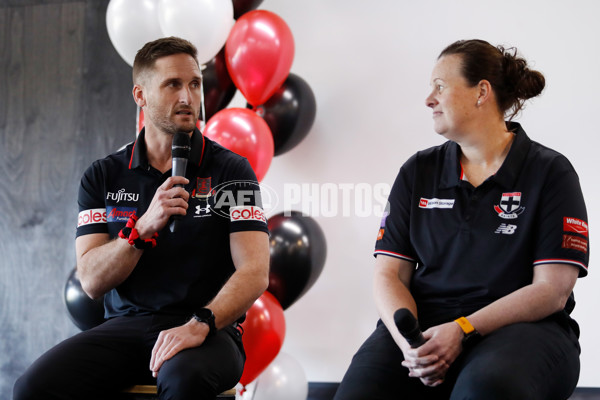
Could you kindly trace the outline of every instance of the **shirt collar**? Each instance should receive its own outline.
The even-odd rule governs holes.
[[[131,156],[129,165],[129,169],[134,169],[140,167],[147,169],[148,163],[145,139],[145,128],[143,128],[133,145],[132,155]],[[198,167],[201,165],[204,155],[206,145],[204,137],[197,127],[195,128],[191,138],[191,149],[189,159],[189,163]]]
[[[531,145],[531,141],[519,123],[513,122],[507,122],[507,128],[515,134],[515,138],[508,153],[506,158],[497,173],[493,176],[493,180],[502,186],[509,188],[514,185],[524,163]],[[440,188],[448,188],[460,185],[462,170],[460,163],[460,147],[456,142],[448,141],[446,147],[442,175],[440,181]]]

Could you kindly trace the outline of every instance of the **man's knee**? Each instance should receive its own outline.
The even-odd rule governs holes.
[[[219,388],[218,380],[206,371],[200,372],[194,369],[182,369],[177,372],[171,371],[168,373],[160,374],[156,384],[160,400],[197,399],[214,399],[220,391]]]
[[[165,362],[159,371],[157,379],[157,387],[160,400],[197,399],[213,399],[220,393],[233,387],[237,384],[242,373],[243,364],[239,366],[234,364],[224,365],[200,361],[181,355],[184,357],[175,357]]]

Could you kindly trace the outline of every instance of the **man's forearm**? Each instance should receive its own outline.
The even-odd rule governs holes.
[[[268,274],[257,272],[251,269],[249,270],[238,270],[234,273],[212,301],[208,305],[215,315],[215,319],[216,327],[219,329],[231,324],[241,317],[266,290],[268,286]]]
[[[126,240],[120,239],[114,239],[92,248],[78,256],[77,269],[78,275],[84,290],[91,298],[98,298],[124,281],[132,272],[144,251],[138,250],[132,247]],[[77,241],[86,237],[79,237]]]

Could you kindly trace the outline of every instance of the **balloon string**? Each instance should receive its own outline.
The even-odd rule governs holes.
[[[200,81],[201,97],[201,113],[200,117],[201,121],[200,126],[200,130],[203,131],[207,121],[205,120],[206,116],[205,110],[204,91],[204,81],[202,73],[202,69],[207,67],[203,65],[200,71],[201,83]]]
[[[136,104],[136,119],[135,130],[136,128],[135,135],[136,139],[139,134],[139,130],[140,117],[139,119],[140,113],[140,109],[139,105]]]
[[[260,379],[257,378],[256,381],[253,391],[252,395],[252,399],[250,400],[254,400],[257,390],[259,382],[260,384]]]

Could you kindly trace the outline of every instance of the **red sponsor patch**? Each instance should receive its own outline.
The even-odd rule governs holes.
[[[428,204],[428,200],[424,198],[421,198],[419,204],[420,207],[427,207]]]
[[[567,249],[577,250],[587,254],[588,244],[588,240],[576,236],[570,235],[563,235],[562,247]]]
[[[566,232],[572,232],[580,234],[588,238],[588,226],[586,222],[582,220],[575,218],[567,217],[563,217],[563,230]]]

